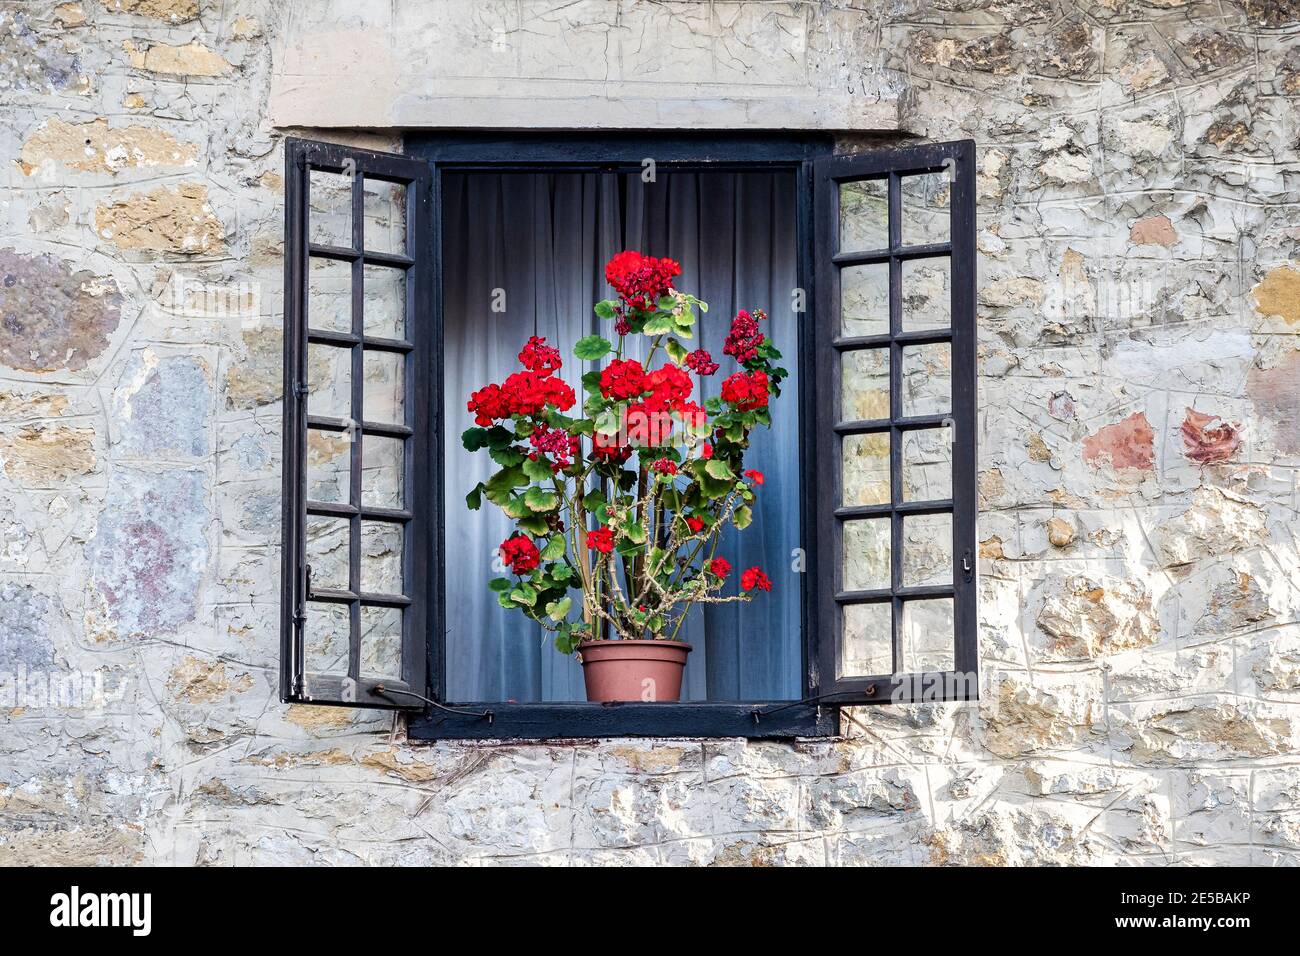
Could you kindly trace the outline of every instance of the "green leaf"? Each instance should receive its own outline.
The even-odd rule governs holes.
[[[683,365],[688,355],[688,351],[677,339],[670,337],[667,341],[665,348],[670,358],[675,364],[679,366]]]
[[[752,509],[748,506],[742,506],[735,509],[733,518],[735,525],[739,530],[743,530],[751,524],[752,520]]]
[[[494,578],[488,582],[489,589],[495,592],[500,593],[508,591],[512,589],[513,583],[509,578]]]
[[[614,318],[616,314],[616,304],[615,300],[603,300],[596,303],[594,309],[596,315],[601,318],[606,319]]]
[[[482,493],[484,489],[484,484],[480,481],[466,496],[466,504],[469,510],[480,510],[482,503]]]
[[[597,335],[588,335],[578,340],[574,346],[574,355],[581,360],[590,361],[599,359],[608,353],[612,347],[610,342],[601,336]]]
[[[535,535],[540,535],[544,534],[550,530],[549,522],[544,514],[528,514],[515,520],[519,529]]]
[[[581,639],[580,632],[576,632],[570,627],[566,625],[561,627],[555,638],[555,648],[562,654],[567,656],[573,653]]]
[[[562,584],[567,581],[571,580],[573,572],[567,564],[557,564],[551,571],[551,577],[558,583]]]
[[[715,458],[707,461],[705,465],[705,471],[711,477],[720,480],[731,480],[735,478],[734,473],[725,461]]]
[[[522,605],[531,606],[535,605],[537,598],[537,592],[529,583],[521,583],[509,593],[509,598],[516,603]]]
[[[488,441],[488,429],[480,427],[471,427],[462,432],[462,443],[465,449],[472,452],[478,450],[487,445]]]
[[[566,541],[563,535],[555,535],[547,541],[546,545],[541,550],[540,555],[543,560],[550,561],[555,561],[562,557],[566,551]]]
[[[596,420],[594,428],[595,432],[607,437],[616,435],[620,429],[619,416],[616,409],[610,409],[606,411]]]
[[[536,460],[525,457],[522,463],[523,472],[531,481],[545,481],[553,477],[553,473],[549,463],[540,455]]]
[[[648,335],[656,335],[671,332],[677,327],[672,313],[656,312],[645,321],[641,331]]]
[[[527,485],[529,481],[522,468],[517,466],[504,468],[489,478],[484,487],[490,498],[495,501],[495,496],[507,492],[516,487]]]
[[[545,609],[548,616],[554,621],[561,621],[566,617],[572,606],[572,598],[566,595],[563,599],[547,604]]]
[[[504,448],[492,448],[489,453],[491,458],[498,464],[504,467],[512,467],[518,465],[527,460],[526,453],[512,446],[508,446]]]
[[[628,540],[636,544],[643,544],[646,540],[647,534],[645,528],[638,522],[634,522],[625,526],[624,533]]]
[[[554,492],[545,490],[535,486],[529,488],[523,497],[528,508],[535,512],[547,512],[555,509],[559,503],[558,495]]]

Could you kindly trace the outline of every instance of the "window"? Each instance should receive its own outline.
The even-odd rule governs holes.
[[[286,149],[285,468],[282,698],[294,701],[406,709],[412,738],[652,735],[806,736],[838,732],[838,704],[974,695],[974,322],[973,147],[961,142],[836,158],[823,138],[466,135],[411,136],[405,157],[290,139]],[[684,285],[723,312],[764,306],[794,374],[780,400],[787,425],[756,452],[782,492],[734,547],[758,549],[768,567],[788,567],[777,601],[734,606],[689,622],[697,651],[682,703],[586,704],[575,664],[546,648],[523,616],[501,617],[482,574],[502,530],[463,504],[476,464],[459,449],[467,389],[500,374],[529,333],[568,343],[594,330],[590,305],[606,295],[599,264],[624,246],[684,260]]]

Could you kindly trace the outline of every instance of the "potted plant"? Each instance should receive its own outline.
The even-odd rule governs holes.
[[[752,521],[752,502],[764,476],[743,466],[753,428],[770,425],[770,404],[787,372],[776,364],[781,355],[760,329],[765,313],[742,311],[733,318],[723,351],[739,366],[702,405],[692,397],[697,382],[720,371],[707,350],[686,346],[708,304],[672,286],[681,269],[675,261],[625,250],[607,263],[605,276],[619,297],[595,304],[595,315],[612,323],[612,339],[592,334],[574,343],[575,358],[604,365],[582,376],[583,401],[557,373],[563,366],[560,350],[535,336],[518,353],[521,369],[472,393],[466,405],[476,421],[461,437],[466,450],[487,452],[500,470],[468,492],[467,507],[477,510],[485,497],[511,517],[517,530],[500,545],[500,561],[509,574],[488,582],[503,607],[516,609],[555,634],[555,648],[582,661],[588,700],[677,700],[689,646],[678,635],[692,605],[750,600],[759,591],[771,591],[772,583],[759,566],[746,569],[731,594],[732,565],[717,551],[723,530],[730,524],[743,531]],[[648,339],[645,361],[625,356],[636,335]]]

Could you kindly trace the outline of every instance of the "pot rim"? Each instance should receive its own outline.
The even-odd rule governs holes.
[[[665,640],[641,639],[630,640],[624,639],[602,639],[585,641],[575,647],[575,651],[580,651],[584,648],[599,646],[601,647],[615,645],[634,647],[640,646],[673,647],[684,648],[688,650],[693,650],[693,646],[685,641],[664,639]]]

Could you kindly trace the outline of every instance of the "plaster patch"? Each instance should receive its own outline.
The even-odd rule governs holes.
[[[106,628],[115,636],[147,635],[173,630],[195,618],[200,586],[210,555],[205,533],[211,516],[204,476],[202,471],[179,469],[155,472],[120,466],[114,469],[97,531],[87,546],[91,587],[103,598]]]
[[[186,183],[176,187],[161,187],[98,206],[94,212],[97,234],[120,249],[194,254],[218,251],[223,247],[225,227],[209,205],[207,187],[198,183]]]

